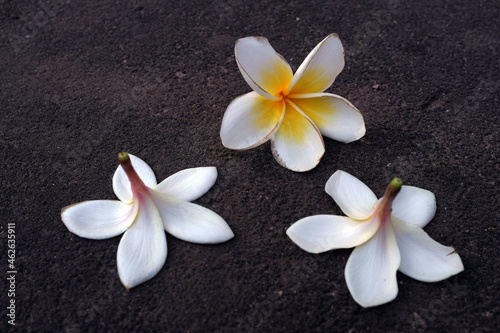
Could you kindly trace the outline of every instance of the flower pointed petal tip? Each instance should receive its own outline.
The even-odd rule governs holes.
[[[81,237],[92,239],[105,239],[117,236],[124,232],[132,223],[137,212],[137,205],[127,205],[119,201],[113,200],[97,200],[93,201],[87,201],[62,208],[61,215],[62,220],[68,229],[73,233]]]
[[[321,92],[329,88],[344,67],[344,50],[341,41],[337,34],[330,34],[313,49],[300,66],[294,76],[292,81],[289,86],[286,93],[297,94],[316,93]]]
[[[238,66],[245,80],[255,92],[268,99],[277,101],[281,99],[279,93],[285,90],[292,79],[293,75],[291,68],[284,58],[275,51],[266,38],[262,37],[248,37],[237,40],[235,47],[235,55]]]
[[[202,206],[170,197],[158,192],[153,192],[153,198],[162,217],[164,227],[167,232],[176,237],[185,241],[202,244],[215,244],[225,242],[234,237],[234,234],[229,226],[223,218],[214,212]]]
[[[306,114],[307,114],[319,129],[322,135],[337,141],[345,143],[349,143],[357,140],[365,135],[366,131],[364,120],[362,115],[358,109],[351,103],[343,97],[333,94],[325,93],[315,94],[303,95],[298,98],[291,97],[296,105]]]
[[[282,121],[285,112],[284,107],[284,103],[278,103],[264,98],[255,92],[251,92],[233,100],[228,107],[223,117],[220,134],[224,146],[230,149],[250,149],[266,142],[272,137],[279,127]]]
[[[153,188],[154,190],[178,199],[188,201],[192,201],[197,199],[203,195],[215,184],[217,177],[217,171],[216,167],[199,167],[197,168],[191,168],[180,171],[172,175]]]
[[[444,280],[463,271],[464,267],[460,257],[452,247],[442,245],[434,240],[424,231],[419,227],[415,225],[407,223],[397,218],[393,217],[392,219],[402,260],[399,270],[406,275],[423,282],[435,282]]]
[[[348,260],[345,270],[345,277],[348,288],[352,296],[357,303],[364,307],[369,307],[376,306],[387,303],[395,299],[398,293],[398,287],[396,278],[396,274],[401,262],[401,259],[393,229],[391,223],[386,223],[369,241],[355,248]]]
[[[115,172],[113,179],[113,188],[116,196],[124,203],[128,204],[132,202],[133,197],[130,180],[120,164]],[[141,159],[131,154],[123,153],[128,156],[138,176],[139,176],[146,186],[153,187],[157,185],[156,177],[155,177],[154,173],[147,163]],[[127,157],[123,156],[124,160],[122,161],[127,161]]]
[[[335,249],[354,247],[364,243],[374,235],[378,228],[379,224],[377,223],[355,221],[347,217],[327,215],[316,215],[301,219],[292,225],[286,232],[294,243],[304,250],[310,253],[320,253]]]
[[[141,201],[141,207],[134,223],[125,233],[122,238],[118,247],[117,256],[117,260],[118,272],[123,285],[128,289],[130,289],[153,278],[161,269],[166,261],[167,253],[167,245],[165,233],[160,215],[153,202],[150,198],[144,197]]]
[[[432,192],[417,187],[404,185],[399,193],[394,200],[392,207],[393,209],[392,214],[407,223],[410,223],[418,226],[422,228],[426,226],[432,219],[435,215],[437,207],[435,196]]]
[[[355,220],[363,220],[369,218],[373,212],[373,205],[377,202],[377,198],[373,192],[362,182],[345,171],[337,170],[326,183],[325,190],[335,201],[346,215]]]

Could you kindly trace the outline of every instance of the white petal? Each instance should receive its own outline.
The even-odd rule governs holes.
[[[133,204],[132,205],[124,204],[123,202],[114,200],[97,200],[93,201],[86,201],[63,208],[61,212],[61,217],[64,223],[70,231],[81,237],[92,239],[104,239],[113,237],[121,234],[131,225],[137,213],[137,205]]]
[[[323,140],[319,131],[312,121],[305,115],[287,103],[285,115],[283,120],[277,132],[271,140],[273,154],[275,158],[280,164],[293,171],[304,172],[312,169],[318,164],[325,151]]]
[[[357,220],[363,220],[368,218],[374,213],[374,206],[377,201],[375,194],[363,183],[355,177],[344,171],[337,170],[326,183],[325,190],[328,194],[332,196],[335,201],[346,215]]]
[[[161,192],[167,195],[181,200],[190,201],[196,200],[208,191],[214,184],[217,178],[217,171],[216,167],[200,167],[196,168],[193,168],[182,170],[172,175],[153,188],[156,191]]]
[[[133,197],[130,181],[120,164],[115,172],[113,179],[113,187],[115,194],[122,202],[127,203],[132,203]],[[156,178],[154,173],[147,163],[141,159],[133,155],[129,154],[132,164],[138,176],[139,176],[146,186],[153,187],[157,185]]]
[[[220,134],[224,146],[231,149],[247,149],[255,147],[267,141],[277,130],[283,118],[285,105],[283,101],[272,101],[264,98],[255,92],[251,92],[237,98],[230,103],[223,117]]]
[[[328,215],[316,215],[301,219],[292,225],[286,232],[293,242],[306,251],[312,253],[319,253],[335,249],[355,247],[365,242],[373,236],[377,230],[380,224],[380,219],[375,219],[361,222],[353,220],[347,217]]]
[[[436,200],[434,194],[427,190],[416,187],[403,185],[392,205],[393,210],[391,214],[406,222],[413,224],[423,228],[431,221],[435,214],[436,210]]]
[[[434,282],[443,280],[448,278],[463,271],[464,267],[459,256],[452,247],[444,246],[435,241],[424,231],[419,227],[415,225],[407,223],[396,218],[392,217],[395,232],[398,245],[401,255],[401,263],[399,270],[403,273],[417,280],[427,282]]]
[[[280,92],[285,91],[293,76],[292,70],[289,65],[272,47],[266,38],[262,37],[248,37],[237,40],[235,47],[235,55],[238,66],[245,80],[255,92],[268,99],[277,101],[281,99]]]
[[[293,102],[314,122],[324,136],[341,142],[348,143],[357,140],[365,135],[366,131],[363,117],[359,111],[347,100],[337,95],[325,93],[317,94],[301,95],[309,98],[293,98]]]
[[[348,260],[345,270],[345,276],[348,288],[352,296],[357,303],[364,307],[377,306],[392,301],[398,295],[398,287],[396,278],[396,274],[401,260],[392,224],[389,221],[380,227],[379,231],[367,242],[355,248]]]
[[[165,230],[172,235],[178,238],[192,243],[209,244],[214,244],[224,242],[234,237],[234,235],[231,229],[222,217],[210,210],[201,206],[188,202],[169,197],[159,192],[152,192],[156,204],[162,218]]]
[[[295,74],[286,93],[296,94],[313,93],[321,92],[331,86],[337,76],[342,70],[344,66],[344,50],[337,34],[331,34],[316,46],[306,58]]]
[[[166,237],[160,215],[151,198],[145,196],[140,199],[140,208],[136,219],[130,228],[126,231],[119,244],[117,254],[117,263],[120,279],[124,286],[128,289],[132,288],[154,277],[164,265],[167,255],[167,248]]]

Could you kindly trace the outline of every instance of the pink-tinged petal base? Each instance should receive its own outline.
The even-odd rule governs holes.
[[[399,270],[406,275],[423,282],[436,282],[446,279],[463,271],[464,267],[459,256],[452,247],[444,246],[434,240],[418,226],[405,222],[393,216],[392,219],[398,245],[401,255],[401,263]]]
[[[356,221],[347,217],[328,215],[316,215],[301,219],[292,225],[286,232],[293,242],[306,251],[312,253],[320,253],[334,249],[345,248],[351,248],[364,243],[374,235],[380,224],[380,219],[374,219],[366,221]]]
[[[365,243],[355,248],[348,260],[345,270],[345,277],[348,288],[352,296],[357,303],[364,307],[370,307],[380,305],[394,300],[398,293],[398,287],[396,278],[396,274],[399,267],[401,259],[393,228],[391,222],[387,221],[386,223],[382,224],[378,232],[369,240]]]
[[[113,179],[113,188],[116,196],[123,202],[128,204],[132,202],[133,197],[131,185],[130,180],[120,164],[115,172]],[[133,155],[129,154],[128,155],[135,171],[145,185],[149,187],[153,187],[157,185],[156,177],[155,177],[154,173],[147,163],[141,159]]]
[[[68,229],[75,234],[81,237],[92,239],[107,239],[122,234],[133,222],[137,214],[137,204],[132,204],[128,205],[116,200],[97,200],[93,201],[87,201],[68,206],[62,209],[61,214],[62,220]]]

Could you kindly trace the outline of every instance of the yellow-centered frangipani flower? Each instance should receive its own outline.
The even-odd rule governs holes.
[[[464,270],[460,257],[452,247],[445,246],[433,240],[422,228],[426,226],[434,216],[436,211],[436,202],[434,194],[427,190],[411,186],[403,186],[400,179],[395,178],[389,185],[384,196],[378,200],[374,193],[361,181],[344,171],[339,170],[330,177],[325,187],[326,192],[331,196],[347,216],[317,215],[306,217],[293,224],[287,231],[287,235],[302,249],[311,253],[320,253],[335,249],[355,247],[346,265],[345,274],[347,286],[354,300],[363,307],[372,307],[392,301],[398,295],[398,286],[396,276],[398,270],[406,275],[423,282],[435,282],[443,280]]]
[[[70,231],[81,237],[92,239],[107,239],[124,233],[117,250],[117,264],[120,280],[128,290],[154,277],[164,265],[167,255],[167,245],[165,231],[178,238],[192,243],[211,244],[225,242],[235,235],[222,217],[208,209],[190,202],[200,197],[212,187],[217,177],[216,167],[203,167],[187,169],[178,172],[158,184],[151,168],[140,158],[124,153],[119,153],[119,165],[113,177],[113,189],[119,200],[100,200],[86,201],[63,208],[61,214],[62,221]]]
[[[235,46],[235,55],[238,66],[245,80],[254,91],[237,98],[230,103],[223,117],[220,135],[224,146],[231,149],[250,149],[270,140],[274,157],[281,164],[292,171],[308,171],[318,164],[325,151],[322,135],[346,143],[357,140],[365,134],[365,125],[361,113],[347,100],[337,95],[322,92],[330,87],[344,66],[344,51],[338,35],[331,34],[318,44],[306,58],[294,75],[290,66],[283,57],[276,52],[265,37],[250,37],[239,39]]]

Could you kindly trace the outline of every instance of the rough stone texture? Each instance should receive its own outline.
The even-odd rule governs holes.
[[[16,329],[21,332],[160,332],[284,332],[325,331],[334,332],[492,332],[500,326],[499,187],[500,5],[499,1],[307,1],[156,1],[0,0],[0,92],[1,245],[2,271],[7,272],[7,223],[16,223]],[[405,183],[434,191],[439,206],[435,217],[425,230],[440,243],[456,247],[464,263],[466,271],[444,282],[428,284],[398,274],[400,293],[394,302],[365,310],[353,301],[346,287],[343,271],[351,250],[339,250],[312,256],[291,243],[284,231],[294,222],[311,214],[341,214],[340,209],[324,191],[325,182],[338,168],[354,174],[381,196],[389,180],[398,175]],[[368,134],[359,141],[345,145],[325,138],[326,153],[318,167],[308,173],[294,173],[275,163],[268,143],[250,151],[232,151],[223,147],[218,134],[225,108],[234,98],[250,90],[236,67],[233,51],[234,41],[245,36],[265,36],[296,70],[310,50],[330,32],[339,33],[346,52],[346,66],[329,91],[350,99],[364,114]],[[235,232],[235,239],[215,247],[191,244],[167,235],[169,254],[165,266],[154,279],[127,292],[119,281],[116,269],[116,252],[120,237],[100,241],[86,240],[69,232],[59,218],[61,207],[89,199],[115,199],[110,180],[117,165],[117,153],[124,150],[143,158],[161,180],[180,169],[215,165],[220,173],[216,185],[197,202],[223,216]],[[0,331],[14,331],[5,314],[8,303],[4,272]]]

